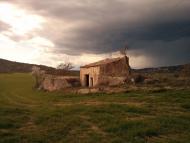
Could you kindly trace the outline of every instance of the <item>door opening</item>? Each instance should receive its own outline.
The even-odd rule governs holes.
[[[93,87],[93,78],[91,76],[90,81],[90,87]]]
[[[89,74],[86,74],[85,77],[85,86],[89,87]]]

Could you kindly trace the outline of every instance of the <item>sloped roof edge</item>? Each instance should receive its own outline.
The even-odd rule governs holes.
[[[119,57],[117,58],[109,58],[102,60],[101,60],[97,62],[92,63],[82,66],[81,67],[81,68],[85,68],[94,67],[107,64],[118,61],[124,58],[125,57]]]

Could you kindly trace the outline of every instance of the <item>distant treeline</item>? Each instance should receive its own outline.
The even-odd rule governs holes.
[[[170,73],[179,72],[183,70],[185,67],[186,69],[189,68],[190,64],[186,64],[184,65],[171,66],[165,67],[151,68],[137,69],[133,69],[133,72],[144,73],[153,73],[155,72],[160,73],[158,72],[163,73],[168,73],[166,72]]]

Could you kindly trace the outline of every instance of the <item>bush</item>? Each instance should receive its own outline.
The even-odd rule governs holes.
[[[142,75],[138,74],[134,75],[132,77],[132,82],[137,83],[143,83],[145,79],[146,78]]]
[[[181,76],[186,77],[190,77],[190,64],[186,64],[188,65],[184,65],[182,70],[181,71]]]

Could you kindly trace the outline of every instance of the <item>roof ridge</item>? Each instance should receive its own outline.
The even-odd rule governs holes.
[[[123,58],[125,57],[119,57],[115,58],[108,58],[92,63],[91,63],[80,67],[83,68],[93,67],[106,64],[114,62]]]

